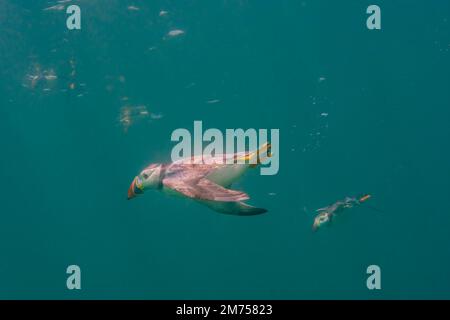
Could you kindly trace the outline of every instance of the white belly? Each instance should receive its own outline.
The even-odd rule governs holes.
[[[207,178],[208,179],[224,187],[228,187],[229,186],[240,178],[246,171],[250,166],[246,164],[233,164],[231,165],[225,165],[217,169],[213,172],[208,175]]]

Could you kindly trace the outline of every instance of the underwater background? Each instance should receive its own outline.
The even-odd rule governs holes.
[[[450,212],[447,206],[450,194],[450,26],[448,1],[282,0],[153,1],[135,0],[36,1],[0,0],[0,299],[415,299],[450,298]],[[203,120],[203,128],[280,128],[280,170],[276,176],[261,176],[258,169],[248,173],[234,188],[250,193],[249,204],[269,209],[266,214],[248,217],[222,215],[191,201],[151,191],[132,201],[125,200],[132,178],[151,162],[170,162],[171,134],[176,128],[193,129],[193,120]],[[359,193],[371,193],[370,205],[351,209],[345,219],[314,234],[311,229],[316,209]],[[81,7],[81,30],[67,30],[65,8],[72,3]],[[381,30],[366,29],[366,8],[373,3],[381,8]],[[66,267],[75,264],[81,267],[81,290],[66,289]],[[381,266],[381,290],[366,289],[367,267],[373,264]]]

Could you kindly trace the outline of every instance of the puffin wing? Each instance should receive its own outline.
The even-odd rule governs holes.
[[[163,185],[180,193],[190,198],[201,200],[206,200],[226,202],[236,202],[249,199],[249,196],[243,192],[235,190],[227,189],[207,179],[206,176],[216,167],[207,165],[182,165],[170,171],[162,181]]]

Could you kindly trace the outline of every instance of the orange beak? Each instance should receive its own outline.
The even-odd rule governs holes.
[[[128,197],[127,199],[129,200],[135,197],[136,195],[135,191],[134,193],[135,187],[135,180],[134,178],[128,190]]]
[[[365,195],[358,200],[361,202],[363,202],[369,199],[371,196],[372,195],[369,194]]]
[[[140,181],[138,177],[135,177],[132,182],[128,190],[128,200],[129,200],[137,196],[138,194],[142,194],[143,193],[143,189],[141,185],[141,187],[139,187]],[[138,181],[138,184],[136,184],[136,181]]]

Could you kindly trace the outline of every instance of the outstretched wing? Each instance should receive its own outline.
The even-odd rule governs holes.
[[[246,193],[239,191],[227,189],[207,179],[206,176],[215,168],[208,165],[197,165],[181,165],[171,169],[163,180],[163,185],[180,193],[190,198],[201,200],[206,200],[228,202],[236,202],[249,199],[249,197]]]
[[[163,180],[163,184],[168,187],[179,192],[188,197],[200,200],[206,200],[226,202],[236,202],[245,200],[249,199],[248,195],[243,192],[224,188],[217,184],[216,184],[205,178],[203,178],[197,181],[193,180],[184,181],[186,180],[166,179]]]

